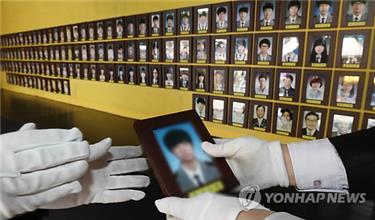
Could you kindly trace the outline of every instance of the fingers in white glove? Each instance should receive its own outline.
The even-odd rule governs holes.
[[[9,194],[18,195],[34,194],[51,188],[60,185],[79,179],[86,172],[88,167],[88,162],[81,160],[77,161],[52,168],[44,170],[23,174],[17,178],[11,178],[7,177],[1,179],[2,183],[3,191]]]
[[[90,145],[90,151],[88,160],[91,161],[97,160],[98,159],[102,157],[107,153],[110,148],[112,143],[112,139],[110,138],[106,138],[95,144]]]
[[[137,158],[133,159],[119,160],[111,161],[109,164],[109,172],[111,175],[122,174],[130,173],[135,172],[139,172],[144,171],[148,169],[148,166],[145,158]]]
[[[160,212],[179,218],[183,219],[185,216],[186,206],[189,200],[190,199],[175,197],[169,197],[161,199],[155,201],[155,204],[157,208],[159,211]]]
[[[123,202],[131,200],[137,201],[142,199],[145,197],[145,193],[141,191],[135,190],[106,190],[96,194],[91,203],[116,203]]]
[[[20,131],[31,130],[36,129],[36,124],[34,123],[27,123],[23,125],[19,130]]]
[[[115,189],[134,188],[142,188],[146,187],[150,184],[150,180],[149,177],[141,175],[128,175],[124,176],[118,175],[114,175],[116,176],[109,176],[108,179],[106,189]]]
[[[113,146],[109,149],[110,155],[108,159],[109,160],[118,160],[122,159],[133,158],[141,156],[143,154],[142,149],[140,146]]]
[[[233,139],[219,138],[213,138],[215,143],[218,144],[222,144],[229,141],[233,140]]]
[[[219,144],[214,144],[207,142],[203,142],[202,145],[203,150],[210,155],[214,157],[224,157],[228,158],[229,157],[233,157],[239,150],[241,146],[242,145],[233,144],[237,139],[230,141]]]

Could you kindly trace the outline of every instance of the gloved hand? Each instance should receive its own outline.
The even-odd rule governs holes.
[[[167,220],[177,219],[184,220],[235,220],[240,212],[244,210],[247,210],[246,207],[242,207],[240,203],[238,198],[226,196],[218,194],[212,193],[204,193],[195,197],[187,198],[169,197],[161,199],[155,201],[155,204],[159,211],[167,215]],[[258,203],[252,200],[252,209],[257,209],[268,210]]]
[[[148,168],[145,158],[133,158],[139,156],[143,153],[140,147],[135,147],[125,146],[123,147],[111,147],[108,154],[104,157],[89,164],[88,172],[78,181],[82,184],[82,189],[81,193],[69,195],[54,202],[44,205],[43,208],[50,209],[56,209],[73,207],[85,204],[94,203],[111,203],[122,202],[130,200],[139,200],[146,196],[144,192],[137,190],[129,189],[132,188],[138,188],[147,187],[150,182],[149,177],[141,175],[123,175],[125,174],[147,170]]]
[[[225,157],[232,171],[240,183],[242,187],[253,185],[258,185],[262,189],[276,186],[289,187],[289,181],[287,172],[284,161],[280,143],[278,142],[268,142],[252,137],[240,137],[242,138],[233,139],[215,140],[218,144],[213,144],[206,142],[202,143],[202,148],[210,155],[214,157]]]
[[[69,129],[34,129],[36,125],[26,124],[18,131],[0,135],[0,216],[9,218],[15,215],[34,210],[59,198],[81,191],[81,185],[77,180],[87,171],[88,165],[87,161],[94,160],[104,155],[110,147],[111,143],[111,139],[106,139],[94,145],[89,145],[86,141],[82,141],[82,134],[79,129],[75,128]]]

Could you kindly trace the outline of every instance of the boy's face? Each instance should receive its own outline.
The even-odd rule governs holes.
[[[269,20],[272,18],[273,9],[268,8],[264,10],[264,19]]]
[[[175,146],[172,151],[175,156],[179,158],[182,162],[182,163],[186,162],[189,162],[195,160],[194,152],[193,151],[193,147],[191,143],[187,142],[182,142]]]
[[[297,6],[291,6],[289,9],[289,15],[293,17],[297,15],[298,11],[299,10]]]
[[[317,126],[318,122],[318,118],[314,115],[311,115],[307,116],[307,117],[305,121],[306,123],[306,127],[310,130],[315,130]]]

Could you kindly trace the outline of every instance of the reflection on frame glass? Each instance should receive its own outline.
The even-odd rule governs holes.
[[[208,30],[209,25],[208,20],[209,22],[208,16],[209,12],[209,8],[205,7],[206,8],[201,8],[197,9],[198,17],[197,27],[198,33],[206,33]]]
[[[364,48],[364,42],[365,36],[361,34],[355,35],[347,34],[346,36],[345,34],[343,38],[341,56],[342,64],[360,64],[362,59]]]
[[[191,15],[192,17],[191,12],[189,9],[185,9],[187,10],[181,10],[180,13],[180,22],[179,27],[180,33],[189,33],[191,29]]]
[[[246,103],[242,102],[233,101],[232,104],[232,122],[233,124],[237,124],[244,125],[245,121],[245,119]]]
[[[246,70],[238,69],[234,69],[233,72],[233,93],[236,94],[236,93],[241,94],[245,94],[247,87],[246,89],[247,81],[246,83],[247,77],[247,72]]]
[[[228,6],[224,5],[222,6],[218,6],[216,9],[216,29],[220,30],[224,30],[228,28]]]
[[[213,107],[212,105],[213,110],[213,114],[212,116],[213,120],[223,121],[224,119],[224,113],[225,101],[223,100],[217,99],[213,99]]]
[[[215,39],[215,61],[220,61],[225,62],[227,59],[227,39],[223,38],[219,38]]]
[[[179,43],[180,43],[179,48],[179,59],[182,60],[189,60],[190,54],[190,40],[180,40]]]
[[[291,133],[292,131],[292,129],[294,113],[293,109],[279,107],[277,111],[277,130],[280,131]]]
[[[208,57],[208,53],[207,49],[208,47],[208,43],[209,43],[207,38],[199,38],[201,39],[197,39],[196,47],[196,59],[199,60],[206,60]]]
[[[214,71],[213,78],[214,76],[213,85],[213,90],[216,92],[224,92],[225,90],[225,70],[221,69],[214,69]]]
[[[185,89],[185,90],[189,88],[190,86],[190,69],[186,67],[179,67],[179,88],[181,89]]]
[[[332,132],[331,135],[332,137],[339,136],[346,134],[351,133],[354,120],[354,117],[352,116],[342,115],[338,114],[334,114],[333,119],[333,121],[331,131]]]
[[[358,86],[360,77],[358,76],[351,76],[348,75],[344,76],[340,76],[338,80],[337,94],[336,99],[337,102],[345,103],[356,104],[357,94],[358,90]]]
[[[299,40],[297,36],[292,36],[290,37],[284,37],[282,41],[283,45],[282,46],[282,57],[281,61],[283,62],[292,63],[297,63],[299,58]]]
[[[317,75],[310,75],[307,80],[306,93],[306,99],[314,100],[318,100],[323,101],[324,97],[326,83],[324,79]]]
[[[249,38],[245,37],[239,37],[235,38],[235,61],[247,61],[248,59],[248,50]]]
[[[367,123],[366,129],[368,129],[374,127],[375,127],[375,119],[373,118],[368,118]]]

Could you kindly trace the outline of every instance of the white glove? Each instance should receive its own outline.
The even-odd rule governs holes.
[[[122,175],[130,173],[148,170],[148,167],[145,158],[133,158],[139,156],[143,153],[140,147],[125,147],[111,147],[108,154],[103,158],[90,163],[88,172],[79,180],[82,186],[82,190],[79,194],[70,195],[43,206],[43,208],[50,209],[57,209],[73,207],[85,204],[94,203],[111,203],[122,202],[130,200],[139,200],[146,196],[144,192],[137,190],[129,189],[132,188],[138,188],[147,187],[150,182],[149,177],[141,175]]]
[[[242,187],[253,185],[258,185],[262,189],[263,189],[275,186],[289,187],[289,181],[287,172],[284,161],[280,143],[278,142],[268,142],[252,137],[240,137],[242,138],[233,139],[219,140],[216,145],[205,141],[202,145],[202,148],[210,155],[214,157],[225,157],[227,162],[235,176],[236,176]]]
[[[82,140],[82,133],[76,128],[68,129],[46,129],[36,130],[34,126],[26,124],[18,131],[0,135],[0,216],[9,218],[15,215],[34,210],[59,198],[81,191],[81,186],[77,180],[85,173],[88,167],[87,160],[94,160],[105,154],[108,150],[111,144],[111,139],[106,139],[94,145],[89,146],[87,142]]]
[[[168,220],[176,219],[185,220],[235,220],[240,212],[247,209],[240,204],[239,199],[235,197],[231,197],[213,193],[204,193],[192,198],[187,198],[169,197],[161,199],[155,201],[155,204],[159,211],[166,214]],[[258,209],[268,210],[258,203],[254,201],[251,202],[253,208]]]

